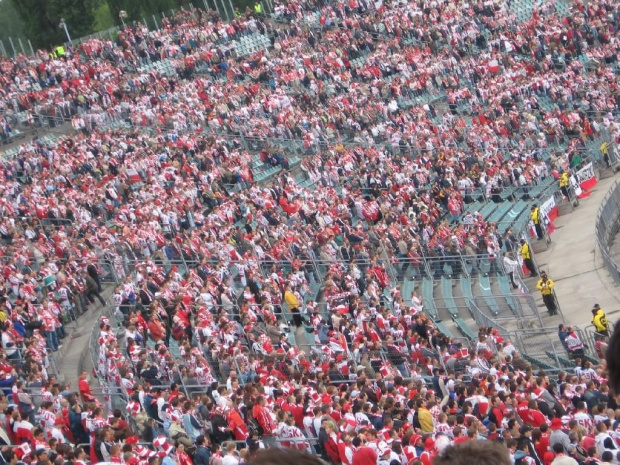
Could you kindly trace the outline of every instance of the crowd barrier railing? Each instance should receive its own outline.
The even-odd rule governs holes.
[[[559,371],[563,369],[568,370],[575,366],[572,358],[567,349],[560,341],[557,327],[544,327],[533,329],[525,328],[509,332],[509,338],[528,361],[536,363],[536,360],[541,360],[545,363],[550,364],[556,367],[552,370]],[[596,352],[594,340],[587,328],[574,327],[575,333],[579,339],[584,343],[584,355],[580,358],[590,361],[595,364],[598,364],[600,360]]]
[[[620,265],[614,257],[611,248],[620,229],[620,180],[616,180],[607,193],[601,203],[597,216],[595,224],[595,233],[599,249],[605,266],[616,284],[620,284]]]

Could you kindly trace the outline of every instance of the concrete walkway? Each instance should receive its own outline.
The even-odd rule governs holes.
[[[90,338],[92,331],[94,325],[98,325],[104,308],[97,300],[95,305],[91,305],[90,309],[78,318],[76,323],[70,325],[67,329],[67,336],[62,342],[62,348],[53,355],[64,383],[71,383],[71,387],[77,387],[79,373],[84,369],[90,371],[92,367],[92,359],[90,353]],[[102,296],[107,300],[112,291],[111,285],[102,292]]]
[[[590,196],[580,201],[580,205],[571,213],[558,217],[554,223],[557,229],[551,236],[551,242],[549,249],[535,255],[540,269],[547,271],[548,275],[555,283],[555,291],[566,322],[583,327],[589,325],[592,317],[591,309],[597,302],[606,313],[611,323],[620,318],[620,287],[615,284],[605,267],[596,243],[595,230],[595,222],[601,202],[617,177],[616,176],[598,182]],[[541,306],[542,299],[531,279],[526,282]],[[545,326],[553,326],[559,323],[559,318],[544,317]],[[548,315],[544,307],[538,310],[544,315]]]

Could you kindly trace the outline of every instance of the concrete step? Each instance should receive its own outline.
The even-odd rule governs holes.
[[[523,280],[524,283],[530,292],[531,293],[535,296],[536,288],[537,283],[539,278],[538,276],[534,277],[524,277]]]
[[[473,329],[477,329],[477,324],[468,308],[466,311],[467,303],[463,294],[460,283],[460,279],[454,279],[453,282],[452,291],[455,301],[459,307],[459,316],[468,322]]]
[[[599,170],[597,179],[602,180],[613,177],[616,173],[616,169],[614,168],[606,168]]]
[[[105,308],[96,301],[96,305],[91,305],[89,310],[79,316],[76,322],[67,329],[67,336],[62,342],[62,347],[54,356],[62,381],[77,386],[78,377],[81,371],[85,370],[90,373],[93,367],[92,360],[91,351],[89,346],[93,325],[98,326],[101,316],[104,312]],[[113,291],[113,286],[108,286],[103,289],[102,295],[107,302]]]
[[[550,243],[549,239],[545,238],[541,240],[539,240],[535,238],[531,239],[531,245],[533,250],[535,254],[538,254],[543,252],[549,249],[550,245]]]
[[[558,209],[558,214],[559,216],[563,216],[571,213],[574,211],[574,207],[571,202],[564,200],[563,201],[558,203],[557,205]]]

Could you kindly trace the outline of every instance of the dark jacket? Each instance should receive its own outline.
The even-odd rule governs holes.
[[[194,458],[194,465],[209,465],[210,458],[211,456],[211,452],[207,447],[203,446],[198,446]]]
[[[228,426],[228,422],[226,420],[223,416],[218,414],[214,414],[211,421],[212,421],[213,432],[211,434],[211,438],[213,443],[217,444],[221,444],[224,442],[232,439],[232,436],[230,432],[225,430]],[[221,430],[224,429],[224,431]]]
[[[85,290],[86,294],[93,292],[98,292],[98,286],[96,282],[90,275],[86,275],[85,280]]]
[[[93,265],[91,264],[87,266],[87,271],[88,275],[95,279],[98,277],[98,273],[96,267]]]

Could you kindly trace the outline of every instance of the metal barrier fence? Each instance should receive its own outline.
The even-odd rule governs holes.
[[[616,284],[620,284],[620,266],[617,262],[612,253],[611,248],[615,241],[615,237],[620,230],[620,180],[616,180],[601,203],[595,225],[595,232],[598,245],[605,265]]]
[[[490,316],[483,313],[475,304],[473,301],[473,316],[475,320],[479,327],[485,327],[495,329],[499,331],[500,335],[505,337],[509,334],[507,330]]]
[[[571,369],[576,366],[565,345],[560,340],[557,326],[552,328],[527,329],[511,332],[509,337],[519,351],[522,357],[527,361],[538,366],[548,372],[558,371],[562,369]],[[584,354],[581,358],[597,364],[599,359],[595,349],[594,339],[592,335],[592,331],[585,329],[575,327],[575,333],[580,340],[584,343]]]

